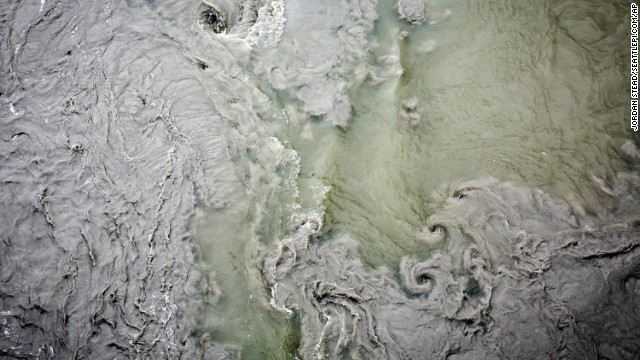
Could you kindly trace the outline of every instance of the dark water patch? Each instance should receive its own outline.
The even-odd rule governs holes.
[[[224,16],[220,11],[215,8],[211,6],[206,6],[205,10],[201,12],[198,19],[200,25],[204,28],[212,31],[218,34],[222,33],[226,33],[228,26],[227,21]]]

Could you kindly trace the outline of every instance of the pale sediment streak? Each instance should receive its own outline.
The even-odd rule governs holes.
[[[251,46],[256,47],[267,47],[277,45],[281,38],[284,28],[286,20],[284,13],[284,2],[282,0],[278,1],[274,1],[262,7],[258,11],[258,16],[255,22],[251,27],[246,37],[246,39]]]

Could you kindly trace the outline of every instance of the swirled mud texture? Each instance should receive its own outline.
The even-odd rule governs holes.
[[[623,59],[609,52],[627,44],[618,6],[584,2],[606,16],[574,26],[583,11],[564,1],[546,14],[533,8],[473,1],[463,7],[481,14],[489,39],[495,26],[509,56],[488,61],[509,66],[478,73],[456,70],[451,79],[466,86],[453,94],[448,84],[431,96],[425,88],[439,77],[425,77],[420,64],[438,65],[438,57],[452,53],[447,42],[428,38],[464,25],[464,16],[444,27],[450,9],[434,1],[317,0],[91,1],[67,0],[4,0],[0,8],[0,357],[12,359],[219,359],[236,358],[487,359],[522,358],[634,359],[640,351],[640,252],[638,149],[620,128]],[[451,184],[460,174],[421,159],[437,155],[459,154],[454,163],[470,179],[493,176],[514,181],[484,180],[454,185],[432,200],[404,173],[424,183]],[[545,34],[546,23],[531,22],[528,11],[554,21],[548,27],[568,34],[539,42],[558,52],[538,54],[522,33]],[[584,190],[581,196],[554,197],[526,182],[532,171],[517,172],[528,166],[539,179],[558,179],[560,189]],[[536,87],[466,87],[471,76],[489,83],[494,74],[507,74],[499,80],[515,85],[509,74],[529,74]],[[530,139],[544,138],[539,144],[503,135],[523,129],[511,120],[544,123]],[[375,268],[361,252],[363,243],[400,261]],[[513,93],[523,94],[511,115],[490,105]],[[498,159],[515,177],[471,171]],[[476,112],[440,99],[440,95],[484,103]],[[212,220],[214,239],[196,238],[197,222]],[[490,148],[481,117],[495,119]],[[581,78],[589,79],[588,98],[576,100]],[[525,67],[542,59],[552,66],[539,74]],[[456,109],[468,115],[450,123],[443,109]],[[513,31],[504,31],[500,20],[518,14]],[[435,151],[419,151],[434,138],[446,139]],[[565,158],[594,160],[594,164],[570,167]],[[269,316],[292,319],[286,332]],[[467,90],[497,96],[491,100],[465,95]],[[349,217],[350,212],[366,221],[366,231]],[[518,111],[542,106],[545,116]],[[600,57],[598,62],[572,56],[584,53]],[[566,89],[554,76],[569,74]],[[444,127],[463,143],[449,142]],[[390,212],[407,204],[411,212]],[[341,220],[346,226],[325,230]],[[261,331],[277,335],[254,336]]]
[[[225,134],[227,128],[214,103],[207,84],[210,71],[234,73],[232,62],[219,54],[213,62],[208,53],[197,53],[206,35],[197,24],[200,3],[177,4],[88,2],[64,1],[29,2],[13,1],[0,4],[1,107],[0,176],[2,187],[0,194],[0,357],[32,359],[112,358],[226,358],[231,350],[199,343],[192,335],[202,307],[214,300],[215,292],[201,263],[193,239],[193,222],[198,206],[225,207],[236,195],[240,186],[231,168]]]
[[[341,2],[332,10],[333,22],[312,16],[330,6],[328,1],[309,8],[302,2],[290,2],[286,21],[283,1],[122,1],[8,1],[0,5],[0,92],[2,131],[0,146],[1,211],[0,274],[0,355],[12,358],[217,358],[239,356],[236,348],[208,343],[208,336],[195,337],[203,312],[215,303],[217,291],[193,236],[198,209],[222,209],[245,202],[247,197],[264,206],[266,199],[292,197],[293,189],[282,196],[280,172],[296,171],[295,153],[272,136],[283,124],[281,112],[259,87],[292,88],[291,96],[300,106],[302,116],[313,116],[345,126],[352,106],[344,93],[351,66],[363,55],[376,15],[374,1]],[[265,208],[255,205],[253,215],[260,219]],[[295,52],[298,47],[316,49],[314,54]],[[291,166],[281,165],[288,158]]]
[[[322,236],[321,219],[312,215],[300,223],[296,230],[282,241],[278,250],[265,260],[265,278],[272,285],[276,306],[302,315],[303,342],[300,351],[304,358],[477,359],[525,359],[550,358],[585,359],[633,359],[640,351],[638,323],[640,316],[640,227],[636,221],[598,225],[564,201],[555,200],[543,193],[492,180],[459,185],[448,193],[438,214],[428,220],[431,232],[425,235],[434,251],[426,258],[404,257],[397,271],[369,269],[360,262],[355,241],[347,236],[329,240]],[[613,207],[619,218],[625,217],[621,198]],[[624,196],[638,198],[638,177],[634,176],[633,192]]]

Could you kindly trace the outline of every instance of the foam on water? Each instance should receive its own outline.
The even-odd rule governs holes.
[[[0,4],[0,117],[3,129],[0,145],[0,231],[0,356],[40,358],[73,357],[249,359],[334,358],[420,358],[427,354],[454,359],[555,357],[631,359],[638,352],[639,288],[640,155],[627,125],[628,5],[623,2],[519,1],[362,0],[280,1],[244,0],[91,2],[49,2],[33,0]]]

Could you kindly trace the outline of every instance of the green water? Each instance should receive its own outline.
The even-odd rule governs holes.
[[[605,178],[626,167],[615,150],[631,135],[628,129],[628,1],[555,1],[479,0],[457,1],[431,0],[429,23],[413,27],[396,18],[395,1],[381,1],[374,37],[379,45],[364,62],[377,70],[383,56],[397,56],[402,73],[379,83],[366,80],[350,89],[355,114],[347,129],[337,129],[321,122],[310,122],[304,130],[293,122],[281,136],[283,142],[290,143],[300,156],[299,201],[303,208],[315,207],[322,185],[330,188],[324,201],[326,236],[347,232],[359,241],[363,261],[373,266],[386,265],[395,269],[402,255],[427,253],[430,249],[419,239],[426,218],[436,210],[433,194],[451,183],[490,177],[537,188],[578,203],[595,212],[598,206],[597,191],[591,176]],[[249,205],[241,204],[232,209],[210,213],[202,220],[198,232],[205,254],[205,259],[215,273],[221,292],[220,302],[213,307],[214,319],[209,323],[213,340],[242,345],[242,359],[294,358],[298,327],[295,320],[265,306],[269,298],[268,290],[259,286],[252,219],[246,216]],[[415,98],[419,121],[408,121],[403,115],[405,101]],[[266,222],[282,223],[288,208]],[[274,234],[268,234],[262,243],[269,244]]]
[[[390,6],[385,6],[377,37],[401,49],[401,61],[404,72],[400,79],[376,86],[362,85],[354,90],[356,115],[349,130],[339,135],[321,176],[329,181],[332,187],[327,204],[327,221],[329,230],[351,232],[362,242],[361,253],[369,264],[396,266],[401,256],[426,250],[417,235],[426,218],[433,212],[432,194],[445,184],[491,177],[542,189],[557,196],[568,196],[590,208],[597,208],[596,191],[591,176],[605,177],[625,168],[614,151],[629,134],[626,117],[628,60],[625,23],[626,3],[606,4],[599,2],[577,4],[566,1],[478,1],[463,2],[434,1],[432,9],[436,14],[446,14],[434,24],[413,28],[395,20]],[[411,126],[400,114],[403,99],[416,98],[421,121]],[[409,31],[404,41],[393,36],[402,30]]]

